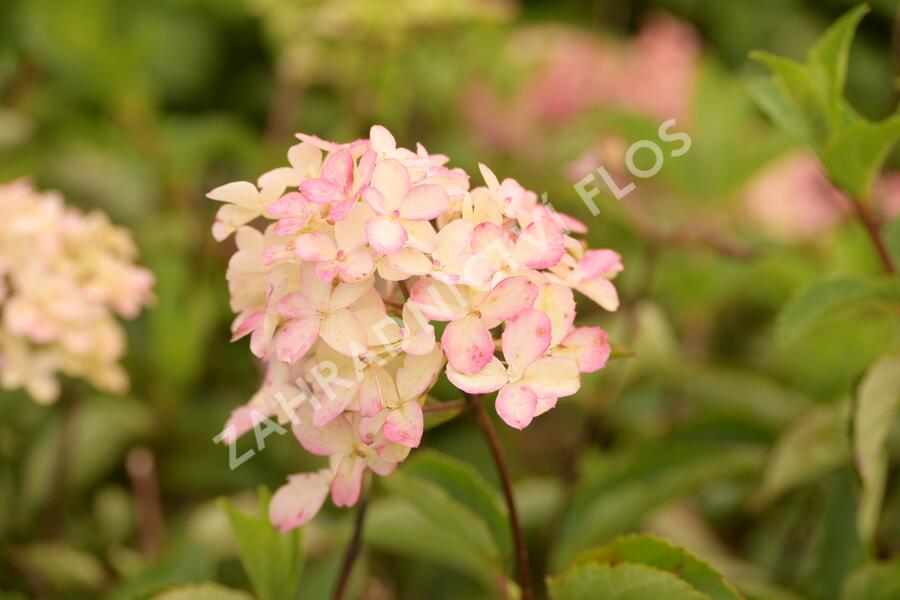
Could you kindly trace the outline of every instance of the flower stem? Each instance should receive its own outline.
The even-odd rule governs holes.
[[[508,466],[496,431],[483,405],[481,396],[465,394],[488,444],[500,478],[508,510],[517,560],[517,566],[522,594],[522,600],[533,600],[535,596],[531,578],[528,555],[515,501]]]
[[[889,274],[894,275],[897,271],[895,266],[878,227],[865,205],[855,197],[850,197],[855,211],[859,219],[863,225],[877,253],[885,271]]]
[[[356,559],[360,551],[362,539],[362,532],[367,505],[367,499],[363,494],[358,503],[357,510],[354,522],[354,531],[351,540],[346,549],[340,572],[333,591],[332,600],[342,600],[346,588]]]

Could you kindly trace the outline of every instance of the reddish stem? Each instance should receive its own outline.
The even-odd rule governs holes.
[[[467,394],[466,396],[487,442],[496,466],[501,482],[508,510],[510,524],[512,531],[517,562],[517,566],[522,594],[521,600],[534,600],[534,589],[532,584],[527,549],[513,493],[512,484],[507,463],[496,431],[488,415],[483,406],[480,395],[473,395]]]

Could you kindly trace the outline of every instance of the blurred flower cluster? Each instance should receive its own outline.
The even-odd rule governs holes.
[[[97,212],[86,214],[67,206],[58,194],[37,192],[27,181],[19,180],[0,186],[0,369],[0,382],[5,389],[23,388],[40,403],[56,401],[60,391],[57,373],[85,379],[104,391],[121,392],[127,387],[127,375],[118,363],[125,350],[125,333],[115,317],[135,318],[150,299],[154,278],[150,272],[133,264],[137,251],[128,231],[111,224],[104,214]]]
[[[235,410],[225,429],[227,443],[271,416],[290,423],[300,444],[312,454],[330,457],[327,469],[292,476],[273,498],[269,517],[284,531],[300,525],[314,516],[329,493],[338,507],[357,503],[366,469],[387,475],[420,443],[424,429],[423,403],[446,363],[447,379],[468,395],[497,392],[496,411],[507,424],[520,429],[580,388],[580,374],[603,368],[611,350],[606,332],[596,327],[575,327],[574,288],[612,312],[619,304],[612,278],[623,269],[619,255],[611,250],[590,250],[571,234],[587,232],[585,224],[555,211],[511,178],[500,181],[488,167],[480,166],[485,185],[471,189],[467,172],[446,166],[447,156],[402,148],[384,127],[374,126],[368,139],[339,144],[300,134],[302,142],[288,151],[289,165],[263,174],[256,184],[238,181],[214,189],[208,197],[222,202],[212,234],[220,241],[236,231],[237,249],[228,268],[234,339],[250,335],[251,351],[267,363],[264,385],[246,406]],[[263,232],[249,225],[260,216],[268,221]]]
[[[570,122],[594,107],[616,108],[648,115],[661,120],[675,118],[680,123],[687,120],[700,57],[700,39],[691,26],[661,12],[648,20],[635,39],[624,42],[561,26],[543,26],[524,29],[512,40],[510,52],[531,73],[509,98],[502,98],[484,82],[475,81],[468,87],[463,108],[472,132],[485,145],[495,150],[525,149],[547,128]]]

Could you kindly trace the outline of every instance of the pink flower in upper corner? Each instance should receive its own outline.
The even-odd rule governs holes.
[[[362,325],[349,307],[370,289],[370,282],[342,283],[333,288],[330,282],[324,282],[315,275],[313,267],[303,266],[300,271],[300,290],[288,294],[278,301],[277,312],[282,317],[288,319],[278,330],[274,338],[276,353],[279,360],[288,363],[295,363],[308,351],[319,337],[335,349],[348,356],[360,354],[366,347],[367,337]]]
[[[523,429],[537,416],[555,406],[557,398],[574,394],[580,387],[578,363],[573,358],[558,356],[544,356],[551,343],[551,323],[549,317],[541,311],[528,308],[508,323],[501,337],[501,347],[508,366],[504,367],[498,358],[492,357],[490,363],[481,371],[473,375],[460,372],[451,365],[447,368],[447,375],[451,382],[464,391],[475,394],[487,393],[499,390],[496,402],[497,412],[506,423],[517,429]]]
[[[344,218],[350,211],[361,189],[369,182],[375,163],[375,152],[368,151],[360,158],[358,166],[354,164],[353,156],[348,148],[341,148],[330,155],[323,164],[320,177],[303,181],[299,186],[300,193],[312,203],[330,205],[329,218],[338,221]]]
[[[488,292],[462,286],[454,287],[431,278],[424,278],[418,281],[412,290],[410,299],[414,306],[430,319],[440,321],[450,321],[442,335],[441,346],[454,368],[463,373],[470,374],[477,373],[490,362],[494,351],[494,342],[489,330],[512,318],[533,305],[538,293],[537,287],[526,278],[520,276],[504,279]]]
[[[378,252],[388,255],[399,251],[410,238],[409,229],[411,222],[426,222],[439,216],[448,206],[448,195],[440,186],[433,184],[411,185],[408,170],[396,159],[387,159],[377,164],[373,170],[370,186],[364,189],[363,196],[370,208],[378,215],[366,224],[365,233],[370,246]],[[424,251],[431,251],[429,247],[417,249]]]

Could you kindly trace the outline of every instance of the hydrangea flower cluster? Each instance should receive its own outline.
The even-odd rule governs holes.
[[[335,506],[356,504],[366,469],[386,476],[421,442],[424,428],[423,403],[442,370],[453,384],[468,395],[497,392],[496,411],[507,424],[520,430],[580,387],[580,374],[603,368],[611,350],[606,332],[597,327],[575,327],[574,288],[609,310],[616,310],[619,301],[611,279],[623,269],[619,255],[611,250],[590,250],[571,234],[587,232],[583,223],[553,210],[511,178],[500,181],[488,167],[480,166],[485,185],[470,189],[468,174],[446,166],[447,156],[400,148],[385,127],[373,126],[369,138],[342,145],[303,134],[288,153],[289,165],[263,174],[256,184],[236,181],[212,190],[208,197],[223,202],[212,230],[219,241],[236,232],[237,251],[230,260],[227,276],[234,311],[233,340],[249,336],[251,351],[267,365],[264,383],[248,404],[234,411],[223,432],[228,444],[270,416],[292,425],[294,435],[309,453],[330,458],[326,469],[291,476],[273,497],[269,516],[281,530],[290,530],[314,517],[330,493]],[[263,231],[248,224],[260,217],[269,221]]]
[[[61,196],[55,193],[39,193],[24,179],[0,185],[0,348],[0,383],[4,389],[24,388],[37,402],[48,403],[58,399],[60,388],[57,373],[85,379],[104,391],[121,392],[127,388],[127,375],[118,362],[125,350],[125,334],[116,317],[134,318],[151,299],[154,277],[149,271],[133,264],[137,252],[128,230],[112,225],[104,214],[97,212],[86,214],[65,205]]]

